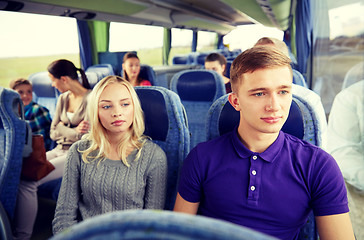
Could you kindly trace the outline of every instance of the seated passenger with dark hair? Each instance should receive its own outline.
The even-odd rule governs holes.
[[[140,61],[136,53],[130,52],[129,52],[124,55],[123,60],[122,69],[123,67],[123,77],[127,80],[134,86],[151,86],[151,82],[149,80],[143,79],[140,76],[140,71],[141,67],[140,65]]]
[[[10,82],[10,88],[18,92],[23,103],[24,107],[24,116],[32,130],[32,134],[39,134],[43,135],[46,150],[49,150],[51,145],[50,132],[50,128],[52,120],[48,109],[34,102],[33,101],[33,96],[32,85],[30,81],[23,78],[18,78],[20,79],[15,79]]]
[[[231,88],[230,79],[225,76],[224,75],[226,71],[227,62],[224,56],[218,53],[212,53],[205,57],[205,69],[214,71],[221,75],[224,81],[226,90],[226,93],[230,93],[231,92]]]
[[[207,142],[201,143],[191,150],[182,167],[179,182],[178,193],[174,210],[191,214],[198,214],[231,222],[286,240],[297,239],[301,228],[306,222],[308,216],[313,209],[321,240],[344,239],[354,239],[349,213],[347,194],[344,179],[334,158],[320,148],[281,131],[283,125],[287,119],[292,101],[292,71],[289,58],[277,49],[269,47],[254,47],[241,53],[233,62],[230,76],[233,91],[228,97],[230,103],[240,114],[240,122],[234,131]]]

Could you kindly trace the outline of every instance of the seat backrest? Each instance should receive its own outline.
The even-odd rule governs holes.
[[[51,83],[51,79],[49,78],[47,70],[43,72],[38,72],[33,74],[29,76],[28,80],[32,83],[33,89],[33,91],[36,95],[36,102],[41,105],[45,107],[49,110],[51,117],[53,118],[55,112],[57,99],[59,94],[56,88],[52,87]]]
[[[189,64],[189,62],[188,55],[175,55],[172,60],[172,64],[174,65],[181,64]]]
[[[95,240],[108,239],[140,239],[157,240],[161,239],[178,240],[189,240],[193,239],[206,240],[227,240],[272,240],[276,238],[264,234],[244,227],[220,220],[197,215],[192,215],[169,211],[141,210],[127,210],[123,211],[113,212],[91,218],[73,226],[68,230],[54,236],[51,240],[66,240],[91,239]]]
[[[364,79],[364,61],[358,63],[351,68],[349,70],[346,74],[343,82],[342,89],[344,89],[357,82]]]
[[[14,212],[19,181],[22,165],[22,156],[24,147],[28,132],[26,130],[26,122],[24,118],[23,104],[18,93],[9,89],[0,87],[0,156],[0,200],[5,210],[11,219],[12,219]]]
[[[103,77],[96,72],[92,71],[87,71],[89,72],[85,72],[85,74],[89,83],[91,88],[92,88],[97,84],[98,80],[99,82],[102,78]],[[79,81],[82,82],[81,77],[80,75],[79,77]]]
[[[99,52],[98,55],[99,63],[102,64],[109,64],[112,66],[114,73],[120,73],[122,68],[123,59],[124,55],[128,52]],[[133,51],[131,51],[135,53],[137,52]]]
[[[165,208],[167,210],[172,210],[173,208],[177,191],[177,181],[180,167],[189,152],[190,142],[186,116],[185,116],[182,104],[178,96],[173,92],[165,88],[154,86],[148,87],[134,87],[140,99],[141,105],[144,112],[145,120],[145,135],[149,136],[156,143],[165,151],[168,163],[168,169],[167,192]]]
[[[293,99],[288,118],[283,126],[282,131],[288,133],[313,144],[320,147],[324,146],[326,141],[326,135],[327,123],[322,103],[320,97],[314,92],[304,87],[293,84]],[[233,130],[239,123],[240,115],[231,105],[228,101],[228,95],[225,95],[214,102],[209,111],[206,123],[207,139],[210,140]],[[317,234],[314,216],[311,212],[307,222],[301,230],[299,239],[306,239],[317,240]]]
[[[154,71],[152,67],[148,65],[144,64],[141,64],[140,72],[139,74],[142,79],[145,79],[150,81],[152,86],[156,85],[155,84],[155,80],[156,76]]]
[[[292,69],[293,77],[293,83],[304,87],[308,88],[306,81],[304,77],[298,70]]]
[[[222,77],[214,71],[200,69],[196,70],[185,70],[176,74],[172,77],[170,89],[178,94],[186,110],[191,136],[191,148],[197,145],[197,144],[206,140],[206,133],[204,130],[206,116],[209,109],[213,102],[220,97],[226,94],[225,86]]]
[[[111,75],[115,75],[114,70],[111,64],[107,63],[103,63],[105,64],[97,64],[90,66],[86,69],[86,72],[96,72],[100,80],[105,77]]]

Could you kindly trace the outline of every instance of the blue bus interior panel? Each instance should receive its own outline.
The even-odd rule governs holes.
[[[184,70],[174,75],[171,81],[170,89],[178,94],[186,110],[191,136],[191,148],[197,145],[197,144],[206,140],[206,134],[204,130],[206,116],[209,109],[213,102],[220,97],[226,94],[225,86],[222,78],[217,72],[200,69],[202,70]]]
[[[142,108],[145,116],[145,135],[149,136],[157,144],[165,151],[167,157],[168,165],[167,193],[165,207],[166,210],[171,210],[173,209],[177,191],[177,181],[180,168],[189,151],[190,143],[187,121],[182,104],[178,96],[174,92],[162,87],[146,86],[144,87],[135,87],[137,93],[140,99]]]
[[[114,239],[123,239],[156,240],[164,239],[187,240],[195,239],[206,240],[212,239],[217,240],[278,240],[275,238],[245,227],[240,226],[224,221],[197,215],[198,216],[169,211],[158,211],[150,210],[129,210],[113,212],[101,215],[88,219],[73,226],[68,230],[54,236],[49,240],[68,240],[91,239],[95,240]]]
[[[1,153],[0,162],[0,200],[10,219],[12,219],[14,213],[17,193],[22,165],[23,150],[25,145],[27,135],[26,126],[26,122],[24,118],[23,104],[18,93],[9,89],[0,87],[0,155]]]

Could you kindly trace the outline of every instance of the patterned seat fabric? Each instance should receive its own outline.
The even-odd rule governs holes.
[[[125,210],[101,215],[84,221],[59,234],[54,236],[51,240],[66,240],[91,239],[95,240],[108,239],[122,239],[126,240],[137,239],[160,240],[158,239],[179,240],[189,240],[193,239],[208,240],[223,240],[227,239],[232,240],[272,240],[276,238],[257,232],[253,230],[220,220],[210,218],[179,213],[168,211],[146,210]]]
[[[191,70],[184,70],[174,75],[171,81],[170,89],[178,94],[186,110],[191,137],[191,149],[201,142],[206,141],[206,133],[204,130],[207,113],[210,107],[214,101],[225,94],[226,94],[225,86],[222,77],[214,71],[199,69],[195,69]]]
[[[180,167],[182,164],[189,151],[190,146],[190,142],[186,117],[184,113],[183,107],[179,98],[174,92],[162,87],[152,86],[154,87],[136,87],[135,89],[140,99],[145,118],[145,135],[149,136],[157,144],[165,151],[167,157],[168,165],[167,194],[165,208],[167,210],[172,210],[174,205],[175,199],[177,192],[177,181]]]
[[[9,89],[0,87],[0,156],[0,200],[5,210],[10,218],[11,220],[13,218],[20,176],[22,165],[23,150],[26,143],[27,135],[28,134],[24,117],[23,105],[18,93]]]

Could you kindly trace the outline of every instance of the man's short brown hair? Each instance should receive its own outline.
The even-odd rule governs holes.
[[[259,69],[265,69],[269,68],[282,67],[286,66],[292,71],[290,58],[280,51],[278,49],[266,46],[257,46],[246,50],[236,57],[231,66],[230,75],[230,80],[232,87],[233,92],[237,93],[238,88],[241,81],[243,81],[243,74],[247,73],[251,73]]]

